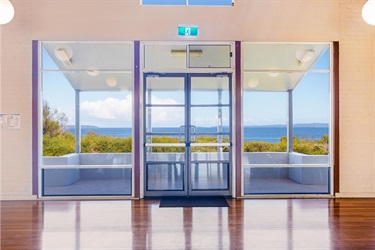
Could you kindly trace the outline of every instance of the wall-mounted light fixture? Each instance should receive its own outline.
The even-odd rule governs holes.
[[[368,0],[364,5],[362,11],[362,16],[366,23],[370,24],[371,25],[375,25],[375,0]]]
[[[171,50],[171,55],[174,56],[186,56],[186,50]],[[189,50],[189,55],[192,56],[201,56],[203,55],[203,51],[201,50]]]
[[[60,49],[56,49],[55,52],[56,57],[67,67],[71,67],[72,65],[71,59],[70,61],[71,56],[69,56],[66,50],[62,48],[58,48]]]
[[[14,15],[14,8],[12,4],[9,0],[0,0],[0,25],[6,24],[10,22],[13,19]]]
[[[313,58],[315,51],[311,49],[309,50],[307,50],[304,55],[300,58],[298,60],[298,66],[300,66],[305,63],[309,61]]]

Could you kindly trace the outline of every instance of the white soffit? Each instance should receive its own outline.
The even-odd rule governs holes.
[[[125,91],[132,88],[133,78],[132,70],[133,66],[133,43],[102,42],[104,43],[76,42],[59,43],[53,42],[44,42],[43,46],[46,50],[56,65],[64,74],[66,78],[75,90],[84,91]],[[55,52],[60,49],[64,50],[70,60],[71,66],[60,60]],[[48,70],[48,68],[43,69]]]
[[[303,78],[308,70],[310,70],[322,55],[329,47],[329,43],[243,43],[242,46],[243,78],[243,84],[244,90],[257,91],[266,91],[283,92],[294,89]],[[310,56],[309,61],[301,62],[301,60]]]

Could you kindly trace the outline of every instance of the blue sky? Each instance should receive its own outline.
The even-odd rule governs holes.
[[[132,121],[132,94],[128,91],[123,92],[82,92],[81,97],[81,124],[86,125],[94,125],[102,127],[131,127]],[[294,123],[328,123],[329,119],[329,73],[309,73],[294,90],[294,106]],[[263,125],[286,124],[287,100],[287,94],[284,92],[253,92],[245,91],[243,94],[243,123],[245,126],[254,125]],[[74,124],[75,120],[74,114],[75,102],[75,92],[65,78],[62,73],[54,72],[43,72],[43,98],[47,100],[52,108],[56,108],[67,115],[69,120],[68,124]],[[180,108],[158,108],[153,114],[153,125],[158,127],[163,126],[180,126],[184,119]],[[217,126],[216,117],[217,113],[212,109],[195,108],[193,114],[193,120],[196,126]],[[181,99],[182,93],[178,94],[173,93],[161,93],[152,97],[155,102],[174,104],[181,103]],[[327,51],[316,64],[314,68],[321,69],[329,69],[329,51]],[[43,62],[45,69],[58,69],[46,52],[44,53]],[[206,98],[205,102],[215,102],[207,95],[200,93],[192,97],[195,100]],[[223,121],[223,125],[229,124],[229,118],[226,114]]]
[[[329,98],[330,77],[329,73],[308,73],[293,91],[293,119],[294,123],[328,123],[330,115],[329,104],[330,96]],[[243,118],[245,126],[254,125],[270,125],[281,124],[285,125],[287,122],[286,118],[287,114],[287,93],[283,92],[253,92],[245,91],[243,95]],[[330,54],[328,49],[314,65],[313,69],[328,70],[329,68]]]

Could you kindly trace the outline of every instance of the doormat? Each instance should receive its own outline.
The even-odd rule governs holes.
[[[199,196],[201,197],[162,197],[160,202],[159,207],[229,207],[229,205],[225,197],[221,196],[207,196],[203,197]]]

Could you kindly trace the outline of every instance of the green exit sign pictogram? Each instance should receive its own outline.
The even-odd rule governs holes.
[[[181,36],[189,36],[194,37],[198,36],[198,27],[196,26],[178,26],[178,35]]]

